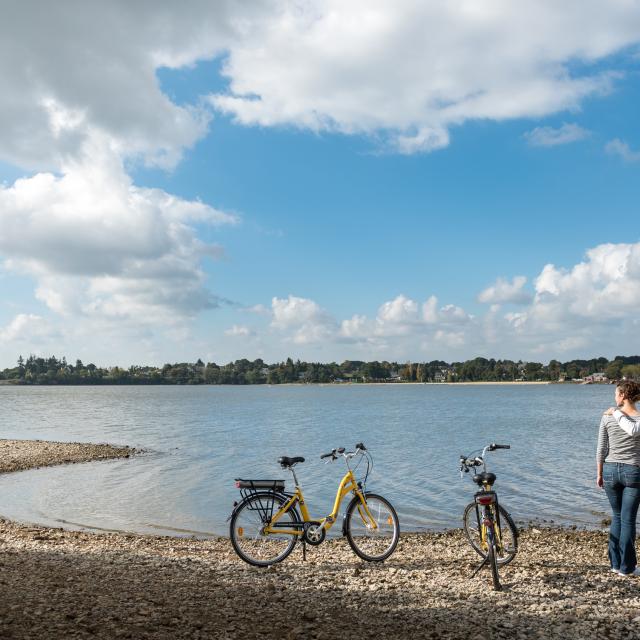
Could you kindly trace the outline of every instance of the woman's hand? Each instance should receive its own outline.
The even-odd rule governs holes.
[[[603,488],[603,479],[602,475],[597,475],[596,482],[596,483],[599,488]]]
[[[610,407],[605,411],[603,415],[613,415],[614,411],[619,407]]]

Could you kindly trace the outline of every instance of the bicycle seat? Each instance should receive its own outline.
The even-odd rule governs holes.
[[[473,480],[476,484],[481,485],[487,483],[493,485],[496,479],[496,474],[489,472],[483,472],[477,474],[473,476]]]
[[[300,456],[296,457],[289,457],[283,456],[278,459],[278,463],[283,467],[290,467],[298,463],[301,463],[305,461],[305,458]]]

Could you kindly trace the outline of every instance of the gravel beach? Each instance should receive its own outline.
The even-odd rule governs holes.
[[[268,570],[249,567],[235,556],[227,539],[205,540],[136,535],[66,531],[0,520],[0,638],[361,638],[370,637],[393,638],[640,638],[640,578],[621,577],[609,571],[606,555],[606,533],[530,528],[522,533],[520,551],[512,564],[502,570],[504,592],[492,592],[488,570],[472,581],[468,579],[479,558],[466,543],[461,531],[403,535],[394,556],[381,565],[367,565],[356,558],[342,538],[309,549],[307,562],[303,562],[300,547],[282,564]],[[57,452],[48,458],[36,455],[37,465],[73,460],[80,444],[65,445],[35,442],[40,452]],[[0,441],[0,470],[7,471],[6,457],[14,457],[10,468],[25,469],[17,451],[30,448],[22,442],[11,451],[10,441]],[[98,449],[100,458],[115,456]]]

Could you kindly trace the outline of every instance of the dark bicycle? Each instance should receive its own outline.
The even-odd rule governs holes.
[[[518,547],[518,530],[507,510],[499,503],[497,493],[493,491],[496,475],[487,471],[485,459],[486,453],[501,449],[510,449],[510,445],[502,445],[493,443],[467,456],[460,456],[460,475],[474,469],[473,481],[481,489],[474,494],[474,501],[466,506],[463,517],[463,526],[466,537],[474,550],[484,559],[472,575],[473,578],[487,563],[491,569],[494,589],[502,590],[499,578],[498,567],[507,565],[515,557]],[[481,472],[475,472],[478,467],[483,467]]]

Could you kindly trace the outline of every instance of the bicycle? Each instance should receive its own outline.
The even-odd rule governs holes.
[[[389,501],[377,494],[366,491],[366,482],[373,465],[373,460],[363,443],[358,443],[353,452],[345,452],[345,448],[337,448],[319,457],[330,463],[343,456],[348,468],[338,487],[332,512],[321,520],[313,520],[310,516],[294,467],[306,460],[302,457],[282,457],[277,460],[282,468],[291,471],[295,485],[294,493],[285,492],[285,480],[256,480],[236,479],[236,486],[240,491],[243,499],[238,503],[234,503],[234,509],[230,517],[230,537],[234,549],[240,558],[251,565],[265,567],[284,560],[292,552],[299,539],[303,545],[303,558],[306,559],[306,545],[318,546],[324,541],[327,533],[336,522],[342,500],[351,492],[353,497],[346,509],[343,519],[342,532],[354,552],[363,560],[373,562],[383,561],[395,551],[399,537],[399,521],[395,510]],[[359,482],[354,474],[363,458],[368,465],[363,480]],[[361,458],[355,468],[351,469],[351,462],[357,456]]]
[[[475,576],[486,564],[490,564],[494,589],[502,590],[499,578],[498,566],[505,566],[513,560],[518,550],[518,530],[509,513],[498,501],[498,497],[493,488],[496,479],[496,475],[487,471],[485,459],[486,453],[501,449],[510,449],[510,445],[503,445],[492,443],[482,449],[482,453],[477,456],[478,450],[467,456],[460,456],[460,476],[482,465],[483,471],[479,473],[474,473],[473,480],[481,489],[474,494],[474,501],[466,506],[463,515],[463,526],[465,534],[472,547],[484,560],[471,576]]]

